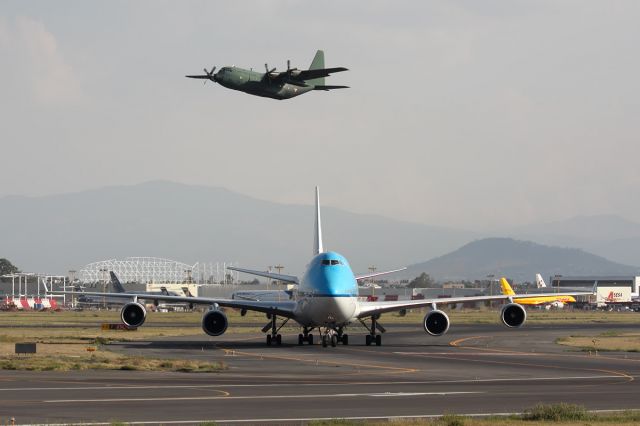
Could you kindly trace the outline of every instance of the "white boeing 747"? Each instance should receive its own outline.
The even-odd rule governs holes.
[[[508,302],[500,311],[500,318],[506,327],[521,327],[526,319],[526,310],[512,300],[545,296],[541,294],[456,297],[402,301],[361,301],[358,297],[358,281],[380,275],[392,273],[404,269],[359,275],[353,273],[345,257],[335,252],[324,250],[322,238],[319,195],[316,187],[315,208],[315,233],[313,255],[302,278],[293,276],[240,268],[228,268],[238,271],[277,280],[296,285],[290,300],[273,301],[246,300],[134,293],[84,293],[90,295],[117,297],[126,302],[121,311],[121,321],[128,326],[139,327],[145,322],[146,309],[138,300],[154,300],[177,303],[208,305],[209,309],[202,317],[202,328],[206,334],[216,337],[224,334],[228,326],[227,315],[219,308],[226,307],[240,309],[243,315],[248,311],[264,312],[270,320],[262,329],[266,336],[266,345],[281,344],[282,337],[279,331],[288,321],[293,320],[302,328],[298,338],[298,344],[313,344],[314,338],[312,332],[317,331],[323,346],[349,345],[349,338],[345,331],[349,325],[360,322],[367,328],[366,345],[381,345],[384,328],[378,321],[384,313],[428,306],[432,309],[423,318],[423,329],[431,336],[442,336],[449,330],[450,322],[446,313],[438,309],[438,305],[477,301],[504,300]]]

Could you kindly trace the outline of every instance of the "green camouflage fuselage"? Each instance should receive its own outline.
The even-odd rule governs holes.
[[[272,79],[266,74],[235,67],[224,67],[215,75],[215,81],[223,86],[227,88],[244,92],[249,94],[281,100],[291,98],[305,93],[314,90],[314,86],[298,81],[294,84],[282,79]]]

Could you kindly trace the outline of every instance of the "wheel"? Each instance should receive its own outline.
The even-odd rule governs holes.
[[[266,339],[266,344],[269,346],[271,346],[272,342],[272,336],[269,334],[267,334]]]
[[[348,336],[347,334],[343,334],[342,339],[342,344],[344,345],[348,345]]]
[[[309,345],[313,345],[314,344],[313,339],[314,341],[313,336],[313,334],[308,334],[307,339]]]
[[[332,347],[336,347],[338,342],[338,339],[336,334],[332,335],[330,339],[331,345]]]
[[[282,338],[281,334],[277,334],[275,340],[277,345],[281,345],[282,343]]]
[[[381,335],[379,334],[375,336],[375,340],[376,346],[381,346]]]
[[[328,340],[329,340],[327,335],[323,335],[322,338],[322,345],[323,347],[327,347],[328,345]]]
[[[371,345],[372,341],[372,336],[370,335],[366,335],[366,345],[369,346]]]
[[[298,345],[303,345],[305,339],[304,338],[303,334],[299,334],[298,337]]]

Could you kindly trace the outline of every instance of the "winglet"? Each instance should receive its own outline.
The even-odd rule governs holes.
[[[323,247],[321,223],[320,210],[319,191],[319,187],[316,186],[315,215],[315,226],[314,245],[314,249],[313,256],[318,255],[324,251]]]
[[[502,277],[500,280],[502,290],[502,294],[510,296],[515,295],[515,293],[512,289],[505,277]]]

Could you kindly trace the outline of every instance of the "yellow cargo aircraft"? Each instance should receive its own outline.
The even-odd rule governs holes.
[[[525,305],[546,305],[551,307],[562,308],[567,303],[575,303],[576,299],[572,296],[560,294],[556,296],[550,296],[532,297],[525,299],[513,299],[514,303]],[[503,295],[514,295],[516,294],[511,287],[505,277],[502,277],[500,281]]]

